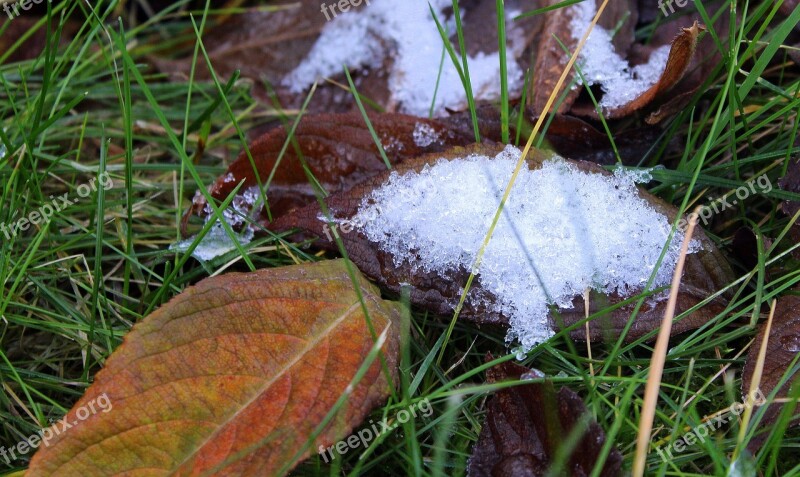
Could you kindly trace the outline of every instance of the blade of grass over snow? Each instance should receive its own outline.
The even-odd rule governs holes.
[[[384,148],[365,110],[347,67],[344,65],[344,72],[348,81],[351,93],[365,122],[382,159],[386,165],[387,169],[391,169],[391,164],[387,156]]]
[[[558,92],[562,87],[569,72],[577,60],[579,54],[586,42],[592,29],[597,23],[609,0],[605,0],[598,8],[595,16],[574,51],[553,89],[543,109],[544,113],[539,115],[531,133],[512,174],[486,236],[478,252],[475,262],[462,292],[446,334],[444,350],[448,342],[456,321],[464,305],[467,294],[470,289],[476,273],[479,268],[486,249],[500,218],[504,205],[507,201],[511,190],[530,150],[534,139],[538,134],[547,115],[546,112],[550,111],[556,99]],[[443,355],[443,350],[437,359],[437,365],[441,362]]]
[[[466,48],[464,42],[463,29],[458,8],[458,0],[453,0],[453,15],[455,19],[461,59],[459,60],[446,32],[434,10],[432,5],[429,4],[430,13],[435,22],[445,48],[450,57],[453,64],[456,69],[465,91],[474,131],[475,141],[479,143],[481,141],[477,116],[477,112],[469,74]]]
[[[506,18],[504,6],[504,0],[496,0],[496,6],[495,8],[497,21],[498,39],[498,47],[500,67],[500,75],[501,97],[500,101],[501,119],[501,139],[504,144],[509,144],[509,105],[507,65],[506,38],[506,25],[505,27]]]

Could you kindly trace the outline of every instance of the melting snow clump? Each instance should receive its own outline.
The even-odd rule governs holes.
[[[392,102],[399,103],[401,111],[426,117],[435,97],[434,112],[443,113],[446,107],[457,109],[466,105],[466,97],[462,83],[450,58],[446,55],[437,91],[437,78],[442,60],[443,42],[430,11],[431,6],[447,31],[455,32],[455,21],[445,22],[445,10],[453,5],[451,0],[433,0],[429,1],[415,0],[392,1],[388,0],[375,0],[358,11],[339,14],[323,28],[320,36],[305,59],[281,82],[294,93],[301,93],[319,78],[341,74],[343,63],[350,68],[366,67],[373,68],[383,67],[385,57],[391,58],[389,85]],[[469,71],[475,99],[490,100],[500,98],[499,53],[479,54],[468,58]],[[525,44],[518,39],[524,37],[509,18],[517,12],[508,11],[507,15],[508,27],[508,69],[509,87],[513,94],[521,89],[523,76],[521,68],[514,57],[522,53]]]
[[[192,256],[201,261],[209,261],[236,249],[236,245],[230,238],[220,224],[216,222],[192,252]],[[235,235],[242,246],[250,243],[254,235],[252,228],[246,226],[244,230],[240,235]],[[183,252],[187,251],[194,241],[194,236],[171,245],[169,249]]]
[[[243,246],[251,242],[254,235],[254,230],[247,220],[260,198],[260,192],[258,186],[250,186],[235,196],[232,201],[230,206],[222,211],[222,217],[233,229],[242,228],[242,232],[236,235],[236,240]],[[209,261],[230,251],[236,249],[236,245],[226,233],[221,224],[215,223],[193,252],[192,256],[202,261]],[[185,240],[172,244],[169,249],[184,252],[189,249],[194,240],[194,236]],[[206,202],[203,211],[208,220],[217,220],[213,213],[213,208]],[[235,177],[230,172],[224,176],[224,183],[235,182]],[[193,203],[197,204],[204,196],[197,190]]]
[[[467,299],[474,304],[483,303],[490,311],[501,313],[510,319],[509,342],[519,341],[525,351],[554,335],[547,318],[549,304],[570,309],[574,298],[589,288],[605,293],[618,292],[624,295],[641,291],[654,270],[672,227],[668,218],[654,209],[637,194],[636,181],[648,180],[646,175],[618,170],[613,176],[583,172],[561,158],[545,162],[539,170],[522,168],[476,276],[484,294],[474,287]],[[458,269],[471,269],[521,152],[512,145],[493,158],[479,155],[451,161],[442,159],[418,172],[392,173],[386,183],[364,198],[353,220],[367,237],[393,256],[397,266],[408,261],[417,271],[438,273],[445,281]],[[683,235],[678,229],[655,276],[653,288],[669,285],[679,255]]]
[[[616,52],[612,43],[612,34],[600,26],[596,24],[579,55],[579,65],[584,76],[589,85],[600,84],[604,94],[599,103],[601,107],[614,109],[622,106],[635,99],[657,83],[665,68],[670,50],[670,45],[661,46],[653,51],[647,63],[631,67],[629,63]],[[595,2],[590,0],[571,6],[573,16],[570,25],[571,35],[575,41],[579,41],[585,33],[596,13]]]

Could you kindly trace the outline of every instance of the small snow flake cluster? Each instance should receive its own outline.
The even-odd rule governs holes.
[[[446,107],[454,109],[465,107],[466,97],[463,85],[450,58],[446,56],[442,65],[443,41],[431,14],[431,6],[441,22],[445,23],[445,10],[453,5],[451,0],[406,0],[401,1],[375,0],[359,11],[339,15],[324,27],[319,38],[306,58],[282,81],[293,93],[300,93],[320,78],[342,74],[345,63],[349,68],[382,68],[386,57],[391,59],[389,86],[392,101],[400,106],[400,111],[426,117],[433,103],[436,114],[444,113]],[[500,97],[500,70],[499,53],[480,54],[468,58],[469,71],[475,100],[492,100]],[[522,36],[511,20],[518,12],[507,11],[509,88],[513,94],[521,89],[523,76],[521,68],[514,58],[524,47]],[[450,32],[455,32],[455,23],[451,21],[443,26]],[[441,64],[442,73],[437,83]]]
[[[412,135],[415,145],[422,148],[427,147],[436,142],[440,141],[439,135],[433,127],[428,124],[417,122]]]
[[[653,51],[647,63],[631,67],[629,63],[616,52],[613,45],[611,33],[596,24],[579,55],[578,66],[589,85],[600,84],[604,94],[599,103],[601,107],[611,109],[619,108],[632,101],[657,83],[666,65],[670,50],[670,45],[661,46]],[[571,6],[572,20],[570,24],[571,37],[578,42],[586,32],[596,13],[595,0],[587,0]]]
[[[671,229],[667,217],[655,210],[637,194],[636,182],[649,179],[641,174],[619,171],[613,175],[587,173],[559,158],[547,162],[538,170],[523,169],[517,179],[477,274],[480,287],[497,298],[490,301],[473,292],[468,298],[473,301],[483,301],[491,311],[502,313],[510,319],[509,341],[519,341],[525,351],[554,335],[547,319],[549,304],[569,309],[574,298],[590,288],[606,293],[619,292],[624,295],[642,290],[654,271]],[[449,273],[459,269],[471,270],[521,152],[512,145],[494,157],[474,155],[458,160],[442,159],[418,172],[392,173],[387,181],[364,198],[354,219],[367,237],[393,256],[397,265],[407,262],[421,272],[434,272],[447,279]],[[678,258],[683,235],[677,230],[656,273],[652,288],[668,285]]]

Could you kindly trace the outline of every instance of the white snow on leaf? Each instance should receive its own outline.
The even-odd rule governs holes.
[[[350,69],[362,67],[382,68],[386,56],[392,59],[389,81],[392,102],[399,104],[401,111],[414,115],[427,116],[435,97],[434,112],[439,115],[447,108],[458,109],[466,106],[466,96],[461,80],[449,56],[446,54],[437,91],[437,82],[443,50],[442,40],[432,16],[427,0],[375,0],[358,11],[340,13],[326,25],[308,55],[297,68],[284,78],[283,84],[299,94],[320,78],[341,74],[345,63]],[[469,72],[475,100],[492,100],[500,97],[499,53],[480,54],[468,58]],[[525,44],[517,40],[521,35],[510,20],[512,12],[507,12],[507,37],[510,43],[507,51],[509,87],[513,95],[522,88],[522,70],[515,59]],[[449,0],[431,0],[430,4],[445,28],[451,33],[455,31],[454,22],[446,22],[444,12],[453,3]]]
[[[509,341],[519,341],[525,351],[554,335],[547,321],[549,304],[569,309],[573,298],[590,288],[604,293],[619,292],[624,296],[641,291],[655,269],[671,229],[668,218],[655,210],[638,195],[635,182],[649,179],[640,173],[620,171],[611,176],[584,172],[560,159],[548,161],[538,170],[522,168],[477,273],[481,288],[497,298],[492,300],[475,288],[469,297],[473,303],[482,302],[491,310],[508,316],[510,321]],[[438,273],[444,279],[458,268],[471,269],[521,152],[511,145],[494,158],[478,155],[451,161],[443,159],[416,172],[392,173],[386,183],[364,198],[353,220],[368,238],[394,257],[396,266],[408,261],[417,271]],[[677,230],[654,277],[653,288],[668,285],[679,255],[682,233]]]
[[[616,109],[632,101],[657,83],[666,65],[670,50],[670,45],[661,46],[653,51],[648,62],[633,67],[614,50],[611,33],[596,24],[579,55],[578,64],[583,75],[589,85],[599,84],[604,94],[599,103],[601,107],[608,109]],[[571,6],[572,20],[570,24],[571,37],[578,42],[584,35],[596,13],[595,0],[587,0]]]

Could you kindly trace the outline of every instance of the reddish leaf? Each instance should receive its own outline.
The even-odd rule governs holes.
[[[656,99],[653,104],[655,108],[646,118],[647,124],[656,124],[686,108],[709,77],[722,60],[722,54],[717,48],[712,35],[708,34],[701,36],[696,45],[693,56],[682,77],[675,85],[668,94]],[[693,27],[695,23],[703,21],[699,13],[695,8],[678,15],[670,15],[667,21],[658,24],[648,45],[636,45],[632,53],[634,57],[649,54],[654,45],[670,44],[677,32]],[[711,17],[718,18],[713,25],[714,30],[723,44],[727,41],[727,35],[729,28],[728,2],[715,1],[704,5]],[[664,12],[659,11],[659,17]],[[723,13],[717,14],[721,9]]]
[[[311,172],[328,193],[342,192],[387,169],[362,116],[358,113],[340,114],[313,114],[304,116],[299,123],[294,138]],[[426,153],[443,151],[453,146],[465,146],[475,141],[470,113],[464,112],[439,120],[432,120],[394,113],[370,114],[370,119],[387,153],[390,163],[395,164]],[[279,164],[277,160],[288,136],[283,126],[274,128],[249,145],[261,183],[265,184],[273,176],[267,191],[267,198],[272,217],[277,218],[297,208],[317,202],[294,147],[289,146]],[[602,164],[615,164],[617,158],[608,136],[581,119],[560,115],[553,115],[545,139],[559,154]],[[266,211],[261,209],[254,215],[252,209],[257,190],[247,190],[258,183],[249,159],[244,151],[239,156],[209,189],[211,196],[221,203],[243,179],[245,184],[234,201],[236,211],[253,216],[256,222],[265,225],[269,222]],[[662,133],[655,128],[642,128],[617,134],[615,143],[623,164],[637,164]],[[483,142],[501,142],[501,119],[499,110],[491,106],[478,107],[478,125]],[[195,196],[192,207],[185,212],[182,228],[185,235],[189,217],[194,214],[206,219],[212,214],[204,198],[198,191]],[[521,136],[522,140],[537,117],[527,109]],[[516,137],[516,124],[513,120],[511,134]],[[243,221],[234,221],[238,229]]]
[[[387,169],[363,118],[359,113],[308,115],[301,119],[293,138],[314,177],[330,193],[345,190],[369,177]],[[280,216],[300,206],[315,202],[315,193],[309,184],[296,149],[290,145],[278,164],[278,159],[287,139],[287,130],[278,126],[262,136],[249,146],[261,184],[267,184],[270,176],[274,175],[267,191],[269,207],[273,216]],[[456,130],[441,122],[400,114],[371,114],[370,120],[384,148],[390,162],[394,164],[423,153],[441,151],[452,145],[466,144],[475,138],[468,133]],[[208,190],[215,200],[224,200],[240,182],[244,181],[237,207],[250,211],[254,201],[243,198],[247,188],[259,184],[246,152],[242,152],[238,158]],[[206,217],[211,213],[204,198],[199,192],[195,195],[192,208],[184,215],[184,227],[191,213]],[[266,222],[266,213],[262,211],[260,218]],[[415,139],[415,135],[423,134],[423,139]],[[249,197],[256,197],[259,193],[253,192]]]
[[[346,403],[313,445],[329,445],[352,430],[372,408],[386,398],[390,386],[377,359],[360,382],[350,389],[350,382],[374,345],[357,295],[342,261],[324,262],[209,278],[188,289],[134,327],[118,350],[109,359],[85,395],[65,417],[68,422],[76,421],[76,411],[105,392],[113,407],[109,413],[96,413],[55,438],[34,456],[29,473],[36,476],[175,475],[227,475],[250,476],[274,475],[285,466],[287,471],[296,463],[291,461],[342,394],[350,393]],[[380,299],[375,288],[359,276],[359,284],[376,333],[388,333],[383,349],[388,368],[395,374],[399,336],[400,306]]]
[[[605,444],[606,439],[602,429],[589,415],[583,402],[577,394],[563,386],[557,393],[551,382],[525,384],[499,390],[487,403],[487,414],[469,463],[468,472],[469,477],[494,477],[545,476],[553,458],[576,426],[586,426],[581,438],[567,459],[566,466],[559,475],[587,476],[591,474]],[[506,362],[487,370],[487,381],[491,383],[528,379],[534,372],[514,363]],[[607,457],[599,475],[605,477],[619,475],[623,456],[614,448]]]
[[[778,299],[768,340],[766,354],[762,376],[758,388],[764,397],[769,396],[790,369],[800,349],[800,295],[789,295]],[[743,396],[749,392],[759,354],[766,330],[766,324],[763,324],[748,354],[742,377],[742,384]],[[775,403],[770,405],[759,424],[763,428],[768,427],[776,421],[782,409],[783,404]],[[797,376],[790,376],[785,385],[777,392],[776,399],[785,398],[793,391],[789,389],[797,385]],[[752,451],[756,451],[765,441],[767,434],[759,434],[747,445]],[[800,421],[796,419],[790,422],[790,426],[797,426]]]
[[[412,263],[396,264],[392,255],[382,250],[378,244],[370,241],[359,231],[342,235],[343,243],[349,256],[367,276],[393,292],[399,293],[401,284],[410,284],[412,303],[439,314],[452,315],[455,303],[459,301],[461,290],[469,275],[467,269],[449,270],[446,279],[433,272],[426,273],[416,269]],[[694,237],[702,243],[704,249],[687,257],[677,305],[677,314],[690,309],[733,280],[730,267],[712,242],[697,228]],[[384,172],[346,191],[332,195],[325,201],[334,219],[346,221],[352,219],[364,198],[388,179],[390,173]],[[312,204],[277,220],[269,227],[276,232],[298,228],[311,235],[320,238],[320,245],[335,250],[335,246],[326,235],[319,205]],[[629,303],[591,322],[590,335],[593,340],[616,339],[627,325],[636,303]],[[458,160],[472,153],[494,156],[500,151],[497,147],[475,145],[467,148],[456,148],[444,154],[431,154],[403,162],[395,167],[391,173],[402,174],[409,171],[418,171],[442,158],[449,160]],[[660,327],[666,301],[654,304],[646,301],[625,339],[632,341]],[[673,325],[674,334],[699,327],[725,308],[725,299],[717,299]],[[462,318],[481,323],[508,324],[507,317],[487,310],[468,299],[460,314]],[[583,297],[575,297],[572,309],[562,310],[559,317],[551,317],[553,328],[559,330],[577,323],[585,318]],[[595,313],[627,298],[615,295],[607,296],[594,292],[590,296],[590,312]],[[677,209],[641,190],[640,195],[657,211],[665,215],[672,221],[676,218]],[[609,174],[590,162],[569,161],[582,170],[603,174]],[[493,297],[480,286],[480,277],[476,277],[472,288]],[[575,339],[586,339],[583,328],[571,331]],[[527,161],[530,168],[540,167],[541,159]]]

